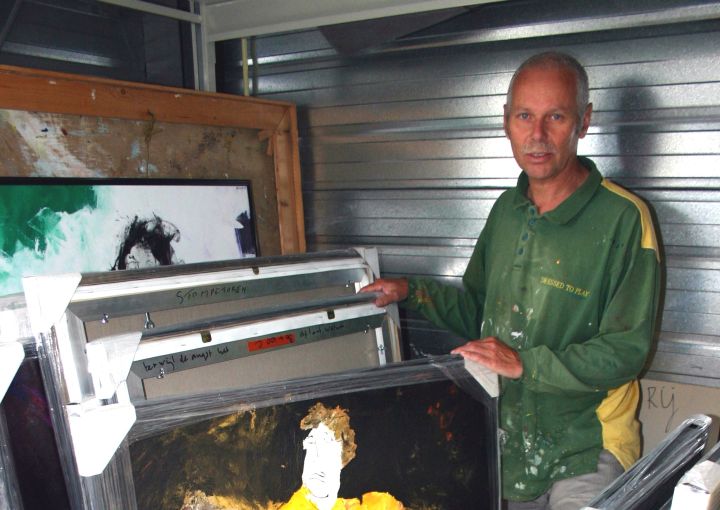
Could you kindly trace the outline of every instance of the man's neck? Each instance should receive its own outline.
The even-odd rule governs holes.
[[[553,210],[558,206],[581,186],[589,175],[589,171],[576,160],[576,164],[566,171],[552,179],[542,180],[530,179],[527,193],[528,197],[534,204],[538,210],[539,215]]]

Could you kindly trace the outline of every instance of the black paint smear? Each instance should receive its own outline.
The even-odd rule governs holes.
[[[236,235],[236,242],[238,243],[241,254],[246,255],[256,255],[255,236],[255,228],[254,224],[251,220],[247,211],[243,211],[235,220],[242,225],[242,229],[235,229]]]
[[[135,246],[150,252],[161,267],[174,264],[174,251],[171,245],[172,241],[179,238],[179,230],[173,225],[164,221],[157,215],[153,215],[153,219],[140,219],[136,215],[125,231],[124,240],[120,247],[117,259],[110,270],[123,270],[127,268],[128,257]]]

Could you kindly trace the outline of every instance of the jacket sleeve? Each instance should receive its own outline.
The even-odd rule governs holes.
[[[630,246],[635,246],[627,254],[612,293],[609,297],[596,334],[587,340],[572,344],[562,350],[554,351],[543,344],[518,353],[524,365],[521,381],[531,391],[570,395],[581,393],[605,391],[615,388],[637,377],[645,363],[652,344],[659,299],[660,271],[657,249],[641,246],[642,231],[637,223]]]
[[[426,318],[437,326],[447,329],[467,340],[478,338],[480,334],[483,312],[485,277],[485,253],[487,234],[487,227],[481,234],[475,247],[463,277],[463,287],[461,288],[424,278],[410,277],[408,298],[402,305],[408,309],[418,311]]]

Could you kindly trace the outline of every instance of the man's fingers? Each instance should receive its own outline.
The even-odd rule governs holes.
[[[483,339],[471,341],[453,350],[452,353],[461,355],[465,358],[483,365],[501,375],[512,378],[518,378],[522,375],[523,369],[522,363],[517,352],[494,337],[488,337]]]
[[[367,292],[382,291],[382,287],[381,284],[376,281],[365,286],[358,290],[362,293]]]
[[[375,301],[376,306],[382,307],[392,303],[404,300],[407,296],[407,292],[408,284],[406,279],[379,279],[374,282],[360,289],[360,292],[379,292],[383,293]]]

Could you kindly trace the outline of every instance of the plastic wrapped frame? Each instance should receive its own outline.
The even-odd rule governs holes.
[[[705,447],[712,419],[704,415],[695,415],[682,423],[664,439],[648,454],[642,458],[609,486],[587,506],[585,510],[621,509],[626,510],[654,510],[666,504],[671,497],[675,485],[684,472],[698,460]]]
[[[136,418],[135,405],[143,403],[142,394],[129,392],[125,379],[140,350],[157,349],[143,359],[154,363],[164,355],[194,356],[193,348],[205,348],[207,342],[226,353],[233,342],[277,352],[299,350],[303,346],[277,350],[279,335],[298,335],[298,344],[313,341],[323,352],[326,340],[352,330],[373,340],[369,360],[352,361],[352,367],[373,366],[400,359],[396,325],[389,311],[371,306],[372,295],[354,296],[358,288],[371,281],[378,270],[376,253],[368,248],[303,255],[202,264],[110,273],[25,278],[26,300],[51,415],[71,508],[133,508],[135,499],[131,484],[117,482],[128,469],[126,437]],[[199,387],[179,394],[180,399],[203,393],[205,401],[231,388]],[[305,317],[312,318],[303,331],[293,331],[291,325]],[[221,333],[231,331],[241,336],[224,341]],[[165,374],[145,374],[148,382]],[[327,365],[330,372],[344,369]],[[278,305],[279,298],[291,300]],[[247,381],[234,387],[248,387]],[[176,319],[165,320],[173,313]],[[287,377],[298,377],[302,372]]]

